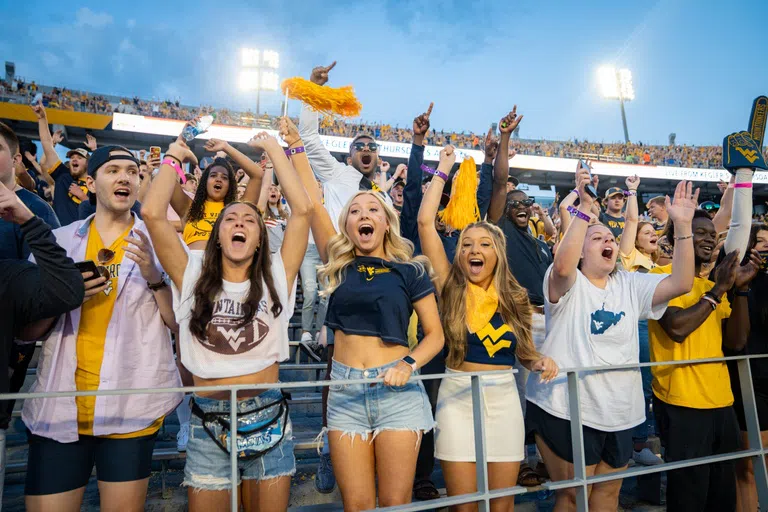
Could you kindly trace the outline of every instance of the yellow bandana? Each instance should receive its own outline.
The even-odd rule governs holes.
[[[475,333],[487,325],[491,320],[498,308],[498,296],[493,282],[486,291],[481,287],[468,282],[467,284],[466,307],[466,322],[468,329],[471,333]]]

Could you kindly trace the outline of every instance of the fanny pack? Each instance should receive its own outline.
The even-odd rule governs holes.
[[[259,406],[249,411],[237,414],[236,444],[237,458],[244,460],[251,460],[262,456],[274,448],[283,440],[288,419],[288,404],[286,399],[283,395],[281,399],[265,405]],[[229,455],[231,447],[231,428],[229,412],[205,412],[191,399],[191,412],[196,416],[201,419],[204,430],[220,449]],[[275,406],[279,406],[276,414],[266,418],[259,418],[258,413]],[[217,436],[212,429],[217,424],[222,430],[221,434]]]

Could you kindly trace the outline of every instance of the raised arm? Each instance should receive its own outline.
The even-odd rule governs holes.
[[[323,144],[318,131],[319,113],[306,105],[302,105],[300,117],[299,132],[304,143],[307,156],[318,179],[323,183],[335,177],[347,167],[335,159]],[[330,66],[321,66],[314,68],[310,77],[310,81],[321,86],[328,82],[328,72],[336,65],[335,60]]]
[[[652,303],[654,307],[668,302],[672,299],[689,292],[693,285],[695,270],[695,263],[693,243],[692,220],[698,203],[699,189],[692,193],[692,182],[681,181],[676,188],[673,202],[666,196],[665,202],[670,221],[674,223],[675,231],[674,251],[672,265],[672,274],[659,283],[655,290]]]
[[[145,176],[140,186],[137,199],[139,203],[143,203],[145,201],[147,193],[153,179],[152,173],[154,169],[159,169],[161,162],[159,156],[152,157],[151,155],[147,160],[147,164],[148,172]]]
[[[494,165],[493,184],[491,197],[488,212],[488,219],[490,222],[497,223],[503,214],[506,203],[506,185],[509,174],[509,143],[511,134],[517,127],[523,118],[523,115],[518,116],[516,112],[516,104],[512,111],[500,121],[499,125],[500,137],[498,150]]]
[[[544,226],[544,233],[548,239],[553,238],[556,234],[556,229],[547,209],[542,208],[540,204],[534,202],[533,210],[537,215],[542,222]]]
[[[308,194],[313,207],[313,213],[310,220],[310,225],[315,243],[322,263],[327,263],[327,247],[330,240],[336,233],[333,223],[323,204],[322,192],[313,174],[308,158],[304,152],[291,154],[290,159],[299,176],[301,182]],[[280,137],[292,148],[300,147],[302,143],[298,130],[288,116],[280,119]]]
[[[549,275],[548,300],[552,303],[557,303],[571,288],[576,281],[578,264],[581,256],[589,221],[581,217],[590,215],[594,198],[587,193],[585,187],[590,183],[589,170],[579,165],[576,174],[576,187],[579,192],[580,204],[577,211],[582,214],[574,216],[569,227],[560,243],[554,259],[552,269]]]
[[[41,102],[31,107],[38,120],[38,128],[40,141],[44,152],[45,164],[44,162],[43,169],[47,174],[59,160],[50,131],[45,108]]]
[[[629,194],[625,214],[625,226],[621,238],[619,247],[621,255],[628,256],[634,251],[639,221],[639,214],[638,207],[637,192],[640,182],[640,178],[636,175],[627,178],[625,182]]]
[[[262,182],[257,202],[257,206],[263,213],[267,212],[268,205],[269,189],[273,183],[274,169],[273,163],[271,161],[266,163]]]
[[[218,139],[209,139],[205,144],[206,151],[215,152],[222,151],[236,163],[245,173],[250,178],[243,195],[242,200],[256,204],[259,200],[264,176],[264,169],[257,163],[225,141]]]
[[[29,152],[25,152],[25,157],[30,163],[34,171],[39,178],[43,180],[47,183],[49,187],[55,187],[55,182],[51,176],[47,172],[43,172],[43,170],[40,164],[36,159],[35,155],[33,155]]]
[[[266,151],[274,166],[275,172],[281,185],[282,192],[290,208],[291,213],[286,226],[283,244],[280,249],[289,288],[293,285],[305,255],[307,246],[310,226],[310,219],[313,209],[311,201],[294,168],[276,138],[267,135],[265,131],[248,141],[249,146]],[[269,250],[263,246],[262,250]]]
[[[571,221],[571,215],[568,208],[574,205],[579,196],[578,190],[575,189],[570,191],[560,203],[559,208],[560,218],[561,222],[560,227],[560,231],[563,235],[566,233]]]
[[[727,230],[732,216],[733,201],[734,193],[735,175],[732,175],[729,183],[722,192],[722,196],[720,202],[720,208],[714,217],[713,220],[717,234]]]
[[[441,240],[435,225],[435,220],[439,207],[447,176],[456,160],[456,155],[453,146],[447,145],[440,153],[440,159],[437,171],[434,175],[424,196],[418,214],[418,230],[423,254],[428,257],[433,266],[436,278],[435,284],[439,294],[442,290],[443,284],[450,271],[451,263],[447,257]]]
[[[167,219],[167,210],[176,187],[180,188],[178,184],[178,175],[174,167],[168,164],[162,164],[146,197],[146,201],[142,205],[141,213],[153,243],[155,253],[162,267],[179,290],[183,289],[183,277],[188,261],[188,254],[172,223]],[[197,159],[180,137],[176,142],[172,143],[166,152],[165,156],[176,160],[179,165],[188,161],[196,163]]]
[[[499,145],[498,141],[494,136],[492,128],[490,128],[486,136],[484,146],[484,160],[481,166],[480,180],[477,191],[477,201],[481,219],[485,219],[489,209],[493,187],[493,178],[494,160],[497,154]]]
[[[422,203],[422,171],[421,166],[424,160],[424,139],[430,127],[430,117],[434,104],[430,103],[427,111],[414,118],[413,125],[413,139],[407,167],[407,177],[403,193],[403,207],[400,217],[400,234],[413,243],[416,247],[420,247],[418,221],[419,210]]]

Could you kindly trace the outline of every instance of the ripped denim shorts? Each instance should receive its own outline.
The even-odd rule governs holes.
[[[216,443],[204,429],[201,419],[193,414],[190,421],[189,441],[187,446],[184,485],[201,490],[227,490],[231,488],[230,457]],[[272,449],[256,459],[237,461],[239,476],[237,486],[244,480],[262,480],[293,475],[295,471],[294,445],[290,415],[284,425],[285,434],[282,440]],[[249,411],[280,400],[282,395],[280,389],[270,389],[255,397],[237,401],[238,413]],[[230,401],[213,399],[194,395],[195,403],[205,412],[230,412]],[[275,413],[268,408],[258,413],[266,418]],[[214,426],[214,435],[219,436],[222,432],[220,426]]]
[[[371,440],[380,432],[388,430],[401,430],[423,433],[432,430],[435,424],[429,401],[422,381],[410,380],[403,386],[386,386],[383,381],[373,384],[345,384],[346,380],[369,378],[379,378],[391,367],[395,366],[400,360],[375,368],[359,369],[349,367],[333,359],[331,373],[331,382],[327,405],[327,429],[331,431],[340,431],[347,435],[358,434],[366,441],[371,434]]]

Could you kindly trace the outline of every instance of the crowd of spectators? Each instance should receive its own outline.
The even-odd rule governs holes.
[[[209,105],[196,107],[182,105],[179,100],[151,101],[137,97],[108,99],[103,96],[56,87],[40,87],[34,81],[28,82],[18,79],[11,83],[0,80],[0,96],[3,101],[26,101],[39,92],[43,93],[44,104],[48,107],[66,110],[106,114],[118,112],[168,119],[186,120],[215,112],[218,124],[251,127],[272,127],[276,118],[266,113],[258,115],[249,110],[241,112],[224,108],[218,110]],[[643,165],[660,165],[693,168],[719,168],[722,160],[722,150],[721,146],[649,145],[640,142],[632,143],[612,142],[528,140],[512,137],[511,146],[518,154],[564,158],[585,158],[596,160]],[[373,123],[362,121],[349,121],[324,115],[320,122],[320,134],[344,137],[353,137],[360,133],[367,133],[381,141],[411,143],[410,129],[385,123]],[[480,150],[484,134],[435,130],[426,140],[428,145],[442,146],[449,143],[459,148]],[[764,149],[764,153],[768,158],[768,150]]]

